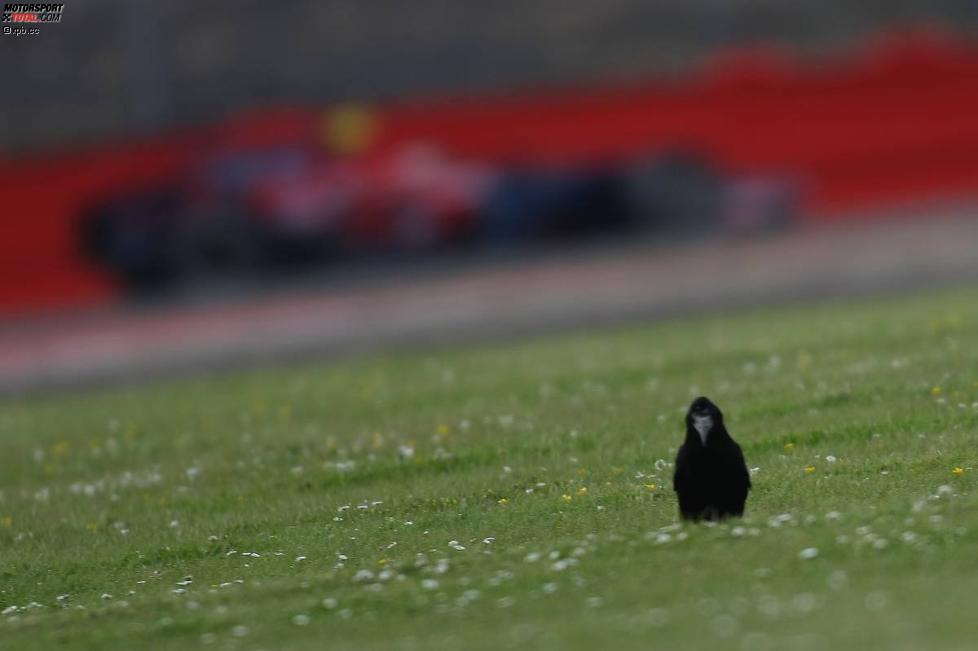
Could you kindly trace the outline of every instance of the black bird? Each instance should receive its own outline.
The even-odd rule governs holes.
[[[750,477],[741,448],[731,437],[724,426],[722,413],[716,405],[706,397],[698,397],[691,404],[686,416],[686,438],[677,455],[673,483],[678,496],[681,517],[685,520],[717,520],[732,516],[742,516],[748,492],[751,487]]]

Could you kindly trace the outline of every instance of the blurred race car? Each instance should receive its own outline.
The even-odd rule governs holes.
[[[336,157],[308,147],[225,153],[206,158],[183,177],[158,186],[115,196],[93,207],[83,219],[85,251],[99,264],[113,270],[134,290],[158,289],[205,276],[261,273],[340,260],[410,253],[416,255],[460,245],[512,247],[557,237],[581,237],[593,233],[643,231],[700,237],[721,231],[754,232],[780,227],[791,221],[797,199],[794,185],[779,178],[728,178],[685,151],[662,153],[631,160],[553,164],[496,165],[454,158],[433,147],[416,143],[364,155]]]

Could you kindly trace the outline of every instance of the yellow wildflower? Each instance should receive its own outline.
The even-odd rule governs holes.
[[[569,502],[572,500],[572,496],[568,494],[564,494],[563,493],[562,498],[565,502]]]
[[[508,498],[504,497],[498,500],[498,504],[503,505],[505,505],[509,503],[509,502]]]
[[[959,467],[954,467],[952,471],[952,473],[956,476],[961,476],[964,472],[963,468]]]
[[[807,466],[803,469],[806,474],[810,474],[814,473],[816,469],[815,466]]]
[[[784,444],[784,450],[789,452],[793,450],[795,447],[795,443],[791,442]]]

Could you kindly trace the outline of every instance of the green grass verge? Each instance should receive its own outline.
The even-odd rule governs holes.
[[[977,647],[974,597],[978,595],[978,292],[961,290],[908,298],[770,309],[474,349],[399,355],[332,365],[322,364],[109,392],[0,403],[0,645],[4,649],[371,649],[626,648],[699,649],[971,649]],[[691,397],[703,393],[719,403],[755,474],[745,520],[714,527],[678,526],[670,466],[682,435],[681,416]]]

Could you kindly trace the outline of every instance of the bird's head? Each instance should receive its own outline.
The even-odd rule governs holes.
[[[705,447],[709,436],[714,427],[722,425],[723,419],[722,413],[716,405],[706,397],[700,396],[691,403],[686,418],[687,429],[689,433],[695,432]]]

